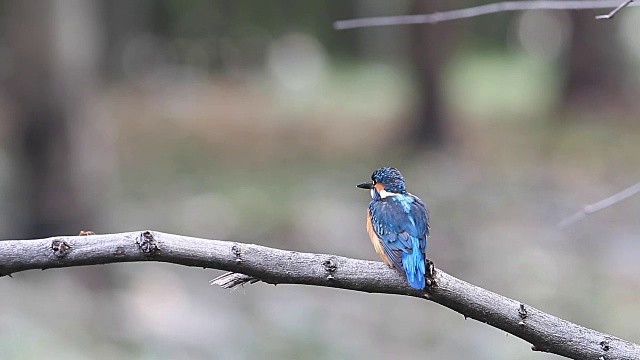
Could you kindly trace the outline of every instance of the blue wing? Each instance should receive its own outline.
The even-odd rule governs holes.
[[[426,253],[427,241],[429,234],[429,213],[423,202],[418,198],[410,194],[406,195],[391,196],[381,201],[371,201],[369,208],[371,215],[373,228],[375,232],[381,240],[386,254],[400,271],[403,269],[402,262],[402,253],[412,253],[412,238],[417,239],[419,243],[419,248],[422,253]]]

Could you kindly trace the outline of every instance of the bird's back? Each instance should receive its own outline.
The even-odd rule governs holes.
[[[384,199],[374,200],[369,204],[369,213],[371,225],[371,230],[378,237],[380,245],[386,256],[395,267],[405,272],[410,283],[415,287],[424,288],[424,264],[427,245],[427,238],[429,234],[428,211],[423,202],[415,196],[410,194],[398,194]],[[387,262],[384,255],[380,254],[383,259]],[[381,253],[377,247],[376,252]]]

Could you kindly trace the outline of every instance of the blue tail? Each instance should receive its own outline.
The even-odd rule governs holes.
[[[409,283],[413,288],[420,289],[425,289],[425,261],[424,254],[421,252],[418,239],[411,237],[412,245],[412,253],[402,253],[402,264],[406,274]]]

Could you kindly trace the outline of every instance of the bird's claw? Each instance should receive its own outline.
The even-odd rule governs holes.
[[[426,285],[430,287],[436,285],[436,282],[434,277],[435,273],[435,267],[433,261],[426,259],[425,262],[426,268],[426,272],[425,276],[426,280]]]

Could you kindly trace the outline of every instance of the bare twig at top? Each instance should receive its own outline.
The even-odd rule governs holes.
[[[552,10],[578,10],[612,8],[616,7],[621,8],[613,11],[611,17],[621,9],[628,6],[635,6],[638,4],[632,0],[627,0],[622,4],[619,3],[620,0],[586,0],[582,1],[578,0],[540,0],[538,1],[510,1],[495,3],[460,9],[426,14],[362,18],[336,21],[333,25],[335,29],[339,30],[368,27],[400,25],[415,24],[432,24],[440,22],[475,17],[494,13],[510,11],[539,10],[545,9]]]
[[[635,0],[626,0],[608,14],[600,15],[596,16],[596,19],[609,19],[613,18],[616,14],[624,8],[630,5]]]
[[[632,196],[639,192],[640,192],[640,182],[632,186],[596,203],[586,206],[581,210],[573,215],[561,221],[557,226],[559,230],[563,230],[583,219],[588,215],[604,209],[611,206]]]

